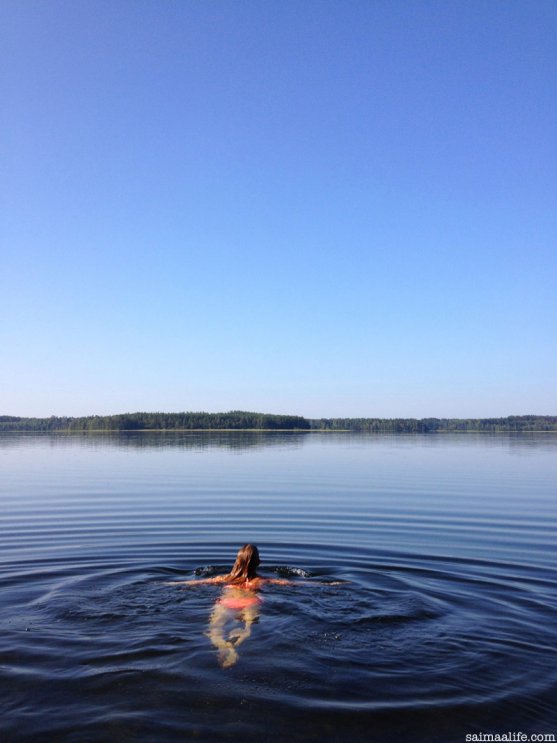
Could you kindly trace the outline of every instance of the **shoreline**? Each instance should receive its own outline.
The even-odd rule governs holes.
[[[484,434],[488,435],[497,434],[529,434],[534,433],[557,434],[557,430],[538,429],[530,430],[522,430],[503,429],[496,431],[490,431],[478,429],[460,430],[416,431],[371,431],[347,429],[279,429],[247,428],[243,429],[237,428],[181,428],[154,429],[149,428],[145,429],[98,429],[84,430],[66,429],[44,430],[0,430],[0,434],[76,434],[84,435],[100,433],[111,433],[115,434],[124,433],[210,433],[292,433],[315,434],[333,434],[337,433],[402,436],[417,435],[425,436],[453,434]]]

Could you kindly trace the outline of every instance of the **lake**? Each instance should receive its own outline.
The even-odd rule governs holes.
[[[557,734],[557,434],[359,435],[344,433],[152,433],[72,435],[0,434],[0,590],[0,678],[3,741],[278,741],[463,743],[468,735],[499,732]],[[197,580],[229,570],[239,547],[248,541],[259,545],[262,576],[287,579],[288,585],[265,585],[249,610],[250,636],[237,646],[234,660],[224,667],[213,635],[245,628],[247,609],[228,609],[224,618],[221,587],[213,585],[181,586],[172,581]]]

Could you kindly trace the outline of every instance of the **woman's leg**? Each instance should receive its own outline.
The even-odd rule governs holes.
[[[236,646],[237,646],[250,637],[252,624],[259,618],[259,609],[257,605],[253,605],[245,608],[242,613],[242,620],[244,624],[243,629],[235,629],[230,632],[228,638]]]
[[[217,602],[214,607],[210,619],[209,628],[207,634],[212,643],[219,652],[219,662],[223,668],[229,667],[238,661],[238,655],[231,642],[225,639],[225,625],[229,617],[229,612],[223,605]]]

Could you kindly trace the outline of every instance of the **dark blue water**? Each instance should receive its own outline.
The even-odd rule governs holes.
[[[5,741],[378,741],[452,743],[481,732],[557,733],[557,435],[359,436],[344,434],[156,434],[64,436],[5,434],[0,437],[0,645],[1,737]],[[252,541],[261,548],[261,575],[290,577],[292,585],[265,587],[250,637],[239,647],[235,663],[224,669],[208,635],[220,588],[208,585],[185,589],[169,582],[228,571],[239,545]],[[244,617],[231,613],[229,626],[241,625]]]

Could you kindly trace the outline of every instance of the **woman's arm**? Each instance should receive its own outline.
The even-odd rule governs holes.
[[[207,584],[216,584],[225,582],[227,576],[222,575],[209,578],[201,579],[194,579],[174,581],[168,581],[163,584],[167,585],[180,585],[195,586]]]

